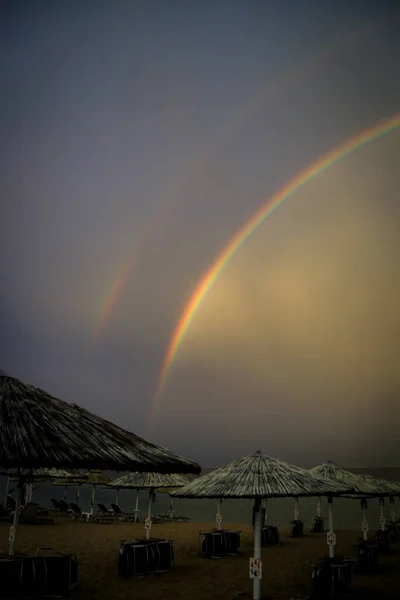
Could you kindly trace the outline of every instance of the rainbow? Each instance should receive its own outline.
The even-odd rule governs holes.
[[[95,345],[99,340],[107,325],[121,295],[132,273],[134,266],[147,243],[158,234],[158,229],[165,228],[165,221],[174,205],[178,205],[184,189],[211,160],[217,148],[227,142],[231,134],[238,129],[270,100],[274,100],[301,81],[326,62],[340,50],[347,49],[375,31],[382,24],[389,18],[385,17],[382,21],[362,26],[326,46],[320,54],[312,56],[310,60],[288,71],[285,75],[274,81],[270,82],[253,97],[234,115],[226,123],[213,137],[211,141],[189,162],[185,176],[181,178],[167,196],[165,204],[151,215],[145,224],[139,237],[129,255],[118,268],[102,300],[96,313],[91,342]]]
[[[363,131],[351,139],[330,151],[297,175],[293,179],[270,198],[231,239],[201,279],[181,315],[168,345],[159,377],[155,396],[151,410],[150,419],[154,416],[157,404],[157,400],[161,393],[178,351],[198,309],[216,281],[235,254],[262,223],[286,200],[309,182],[356,150],[381,137],[392,132],[400,127],[400,112],[389,119]]]

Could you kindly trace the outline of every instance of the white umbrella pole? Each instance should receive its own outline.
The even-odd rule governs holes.
[[[336,542],[334,530],[333,511],[333,501],[332,497],[328,497],[328,518],[329,528],[327,536],[327,540],[329,547],[329,557],[332,558],[335,556],[335,542]]]
[[[294,516],[294,520],[298,520],[299,516],[299,498],[297,497],[296,496],[295,501]]]
[[[31,503],[33,498],[33,487],[34,485],[32,481],[28,486],[28,502]]]
[[[170,495],[170,505],[169,509],[170,517],[173,518],[174,514],[174,504],[173,499]]]
[[[367,520],[366,511],[368,507],[366,498],[365,500],[361,500],[362,516],[362,522],[361,526],[363,534],[363,539],[366,541],[368,538],[368,524]]]
[[[318,497],[317,502],[317,506],[316,513],[318,518],[322,517],[321,516],[321,499],[322,498]]]
[[[152,515],[152,508],[153,490],[149,488],[148,510],[148,513],[145,526],[146,528],[146,539],[150,539],[151,535],[151,527],[152,523],[151,519]]]
[[[217,504],[217,513],[216,517],[217,527],[218,530],[221,530],[222,519],[221,510],[221,499],[218,499]]]
[[[134,515],[135,524],[137,522],[138,518],[138,514],[139,510],[138,505],[139,507],[139,489],[137,489],[136,492],[136,499],[134,513],[135,517]]]
[[[265,500],[262,500],[262,506],[264,509],[264,523],[261,524],[265,526],[267,525],[268,516],[267,513],[267,499],[263,499]]]
[[[380,510],[380,518],[381,530],[384,531],[385,531],[385,525],[386,521],[384,515],[384,498],[380,497],[382,498],[379,498]]]
[[[254,530],[254,543],[253,558],[258,560],[261,564],[261,525],[262,527],[261,518],[261,503],[260,499],[256,498],[255,501],[255,507]],[[253,600],[260,600],[261,594],[261,573],[259,570],[253,580]]]
[[[392,522],[395,522],[396,518],[395,512],[394,509],[394,500],[393,496],[390,496],[389,498],[390,514],[390,518]]]
[[[5,494],[4,508],[6,508],[7,504],[9,489],[10,478],[8,476],[7,480]]]
[[[9,535],[9,556],[13,556],[14,554],[15,540],[17,527],[19,520],[20,511],[23,491],[23,483],[20,479],[17,486],[17,493],[16,504],[13,519],[13,524],[10,528]]]
[[[91,504],[91,513],[93,516],[94,511],[95,495],[95,485],[92,486]]]

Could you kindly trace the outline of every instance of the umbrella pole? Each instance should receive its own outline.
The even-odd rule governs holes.
[[[218,530],[221,530],[222,517],[221,512],[221,499],[218,499],[217,504],[217,513],[216,517],[217,527]]]
[[[268,517],[267,516],[267,499],[263,499],[262,502],[262,507],[264,510],[264,523],[262,523],[262,526],[266,526],[267,524]]]
[[[361,501],[362,515],[362,522],[361,526],[363,534],[363,538],[365,542],[368,538],[368,524],[367,520],[366,511],[368,507],[367,503],[367,499],[362,499]]]
[[[7,480],[5,494],[4,508],[6,508],[7,504],[9,489],[10,478],[8,476]]]
[[[9,556],[13,556],[14,554],[15,540],[17,527],[19,520],[21,504],[23,491],[23,483],[22,479],[19,479],[17,487],[17,493],[16,504],[13,519],[13,524],[10,528],[9,535]]]
[[[173,499],[170,495],[170,505],[169,509],[171,520],[174,516],[174,506]]]
[[[380,497],[382,498],[379,498],[380,512],[380,518],[381,530],[384,531],[385,531],[385,523],[386,521],[384,515],[384,498]]]
[[[148,513],[146,521],[147,521],[145,526],[146,528],[146,539],[150,539],[151,535],[151,526],[152,522],[151,521],[152,511],[152,507],[153,491],[151,487],[149,490],[148,509]]]
[[[327,536],[327,539],[329,547],[329,557],[332,558],[335,556],[335,543],[336,541],[334,532],[333,509],[333,501],[332,497],[328,497],[328,518],[329,528]]]
[[[317,506],[316,513],[318,518],[322,517],[321,516],[321,499],[322,498],[318,497],[317,502]]]
[[[255,498],[255,503],[254,528],[254,542],[253,559],[258,559],[261,563],[261,525],[262,527],[261,518],[261,502],[259,498]],[[257,577],[254,577],[253,582],[253,600],[260,600],[261,594],[261,573],[257,573]]]
[[[95,495],[95,487],[94,483],[92,487],[91,504],[91,513],[93,516],[94,511]]]
[[[135,518],[134,516],[135,523],[137,522],[138,518],[138,514],[139,510],[138,505],[139,507],[139,489],[137,489],[136,492],[136,500],[134,512]]]
[[[396,520],[396,515],[394,509],[394,500],[393,496],[390,496],[389,499],[389,503],[391,507],[390,514],[391,521],[394,523]]]
[[[294,520],[298,520],[299,516],[299,498],[297,497],[296,496],[295,501],[294,516]]]

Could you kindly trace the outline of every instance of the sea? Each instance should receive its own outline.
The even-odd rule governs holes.
[[[194,522],[210,523],[216,520],[217,504],[215,500],[180,499],[176,498],[174,504],[175,515],[189,517]],[[360,530],[362,518],[360,500],[338,498],[333,501],[335,530]],[[251,523],[253,501],[231,499],[222,501],[221,509],[222,521],[238,524]],[[282,527],[287,526],[293,518],[294,500],[290,498],[270,499],[267,504],[268,523]],[[65,491],[63,487],[53,486],[51,482],[36,482],[32,500],[47,509],[51,506],[50,498],[63,499]],[[352,472],[369,474],[376,477],[381,477],[394,482],[400,482],[400,468],[352,468]],[[299,501],[299,518],[305,522],[305,528],[311,527],[316,511],[317,498],[304,498]],[[380,529],[380,509],[378,499],[368,500],[367,517],[370,529]],[[119,490],[118,503],[123,511],[132,512],[135,507],[136,497],[136,490]],[[169,510],[170,498],[168,494],[156,493],[153,502],[153,514],[167,514]],[[109,507],[111,503],[116,501],[116,491],[98,486],[95,495],[95,503],[100,502]],[[84,484],[80,488],[80,496],[79,505],[85,512],[90,510],[92,486]],[[139,492],[139,518],[146,518],[149,495],[147,489]],[[393,510],[400,519],[400,498],[396,498],[391,506],[385,498],[384,509],[385,518],[389,520]],[[68,487],[66,501],[77,501],[77,487]],[[7,477],[0,477],[0,501],[4,501]],[[328,517],[327,500],[322,498],[322,516]],[[15,498],[16,482],[10,482],[10,490]],[[117,473],[106,472],[111,479],[116,478]],[[212,471],[207,469],[202,473]]]

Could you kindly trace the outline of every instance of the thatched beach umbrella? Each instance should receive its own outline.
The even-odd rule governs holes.
[[[79,471],[52,468],[30,469],[19,469],[14,467],[5,471],[9,476],[9,480],[18,482],[20,477],[23,476],[26,483],[27,490],[28,502],[32,502],[33,484],[34,481],[46,481],[65,478],[67,479],[81,475]]]
[[[262,570],[261,555],[261,505],[262,499],[270,498],[319,496],[324,495],[334,496],[352,492],[352,488],[344,485],[338,484],[320,476],[314,475],[307,470],[270,457],[259,451],[252,455],[244,457],[196,479],[184,487],[173,493],[173,497],[192,498],[221,498],[254,499],[255,503],[254,546],[253,558],[250,559],[250,565],[253,570],[253,600],[260,600],[260,583]]]
[[[381,530],[384,531],[386,527],[386,520],[384,514],[384,497],[389,497],[390,503],[393,503],[394,496],[400,496],[400,485],[386,480],[381,478],[377,478],[367,474],[364,474],[360,476],[372,486],[377,487],[379,491],[380,519]],[[396,513],[392,512],[392,520],[395,520],[395,514]]]
[[[52,396],[40,389],[23,383],[17,379],[0,372],[0,472],[6,472],[8,468],[27,469],[49,468],[122,470],[151,471],[174,473],[199,473],[201,469],[199,465],[168,450],[148,442],[132,433],[73,404],[69,404]],[[17,502],[13,524],[10,530],[10,554],[14,553],[15,534],[19,516],[24,475],[19,472],[20,480],[18,486]]]
[[[92,485],[91,506],[91,514],[93,514],[95,501],[95,496],[96,486],[103,486],[107,485],[111,483],[111,479],[106,475],[99,470],[92,470],[87,473],[77,477],[72,478],[54,482],[53,485],[58,486],[64,485],[65,486],[78,486],[77,502],[79,502],[79,494],[80,486],[86,484]]]
[[[379,487],[375,483],[368,480],[362,476],[354,473],[337,465],[331,461],[326,462],[310,469],[310,472],[316,475],[322,476],[327,478],[334,482],[346,485],[353,488],[353,493],[347,497],[361,500],[362,516],[361,528],[363,533],[364,539],[367,539],[368,525],[366,516],[367,498],[379,497],[380,493]],[[329,532],[333,531],[333,504],[332,499],[328,497],[329,523]]]
[[[146,539],[150,539],[151,535],[152,517],[152,504],[155,490],[163,488],[164,489],[177,488],[185,486],[188,482],[188,479],[176,474],[162,474],[154,472],[143,473],[135,472],[120,477],[114,480],[111,485],[116,488],[135,489],[138,491],[146,489],[149,493],[148,506],[148,513],[145,521],[146,535]],[[138,506],[138,497],[137,495],[135,514],[137,516]]]

